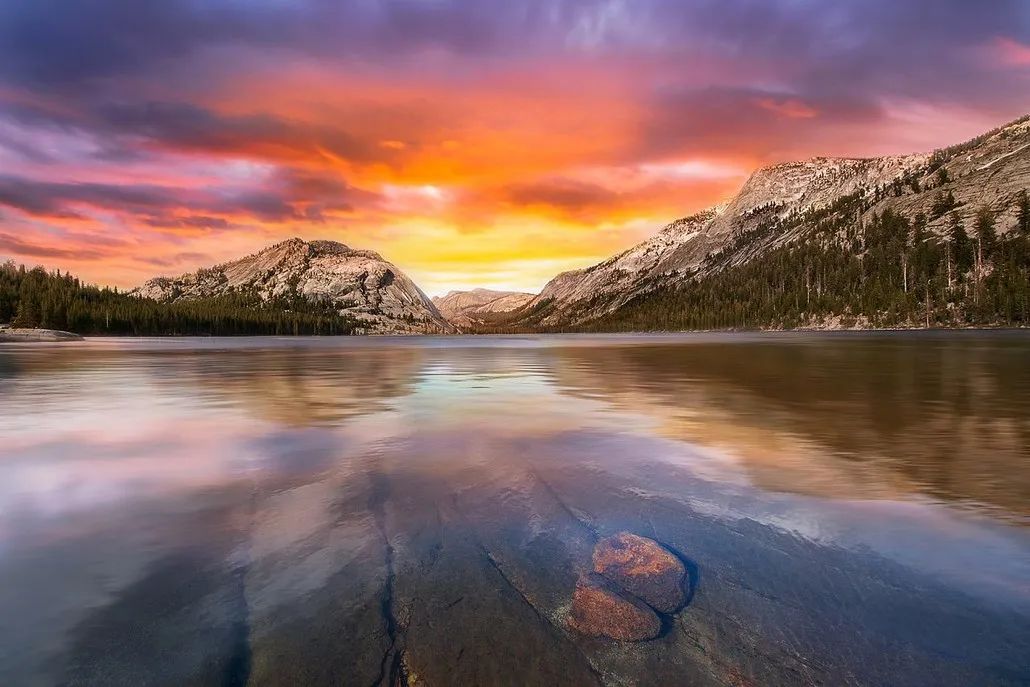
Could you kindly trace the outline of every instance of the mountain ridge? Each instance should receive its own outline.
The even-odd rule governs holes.
[[[556,274],[538,294],[477,289],[454,291],[431,300],[410,278],[376,251],[355,249],[337,241],[290,238],[243,257],[175,277],[155,277],[129,293],[154,303],[119,307],[164,322],[160,331],[177,332],[184,317],[190,320],[189,332],[198,333],[232,313],[244,313],[240,326],[217,328],[232,333],[293,330],[317,333],[425,333],[706,328],[788,328],[792,327],[1030,325],[1030,115],[962,143],[928,153],[868,158],[819,158],[773,164],[755,170],[729,202],[668,223],[646,240],[590,267]],[[110,331],[110,309],[102,313],[103,327],[87,293],[82,298],[90,332]],[[117,331],[150,331],[148,322],[127,320]],[[26,321],[34,320],[33,310],[51,314],[53,306],[35,298]],[[195,302],[201,305],[189,311],[178,306]],[[80,289],[77,280],[60,288]],[[154,310],[165,303],[178,309]]]
[[[551,327],[575,326],[604,317],[646,294],[702,279],[728,267],[740,266],[777,248],[804,240],[816,230],[815,222],[797,221],[807,215],[815,216],[848,198],[857,198],[853,223],[855,227],[886,211],[900,214],[913,221],[922,215],[927,233],[940,239],[954,222],[952,211],[966,225],[975,220],[975,210],[985,207],[993,213],[1003,235],[1017,223],[1013,206],[1019,192],[1030,186],[1030,115],[957,145],[927,153],[865,158],[814,157],[808,160],[781,162],[754,170],[730,202],[666,224],[652,237],[598,264],[558,274],[508,323],[514,326]]]
[[[528,304],[536,295],[531,293],[488,289],[480,287],[468,290],[452,290],[445,295],[435,297],[431,300],[448,322],[459,327],[472,327],[487,323],[496,316],[512,312]]]

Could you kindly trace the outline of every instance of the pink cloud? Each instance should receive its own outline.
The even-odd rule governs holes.
[[[1025,44],[1007,37],[998,37],[993,42],[991,51],[994,57],[999,60],[1003,64],[1009,66],[1030,66],[1030,45]]]

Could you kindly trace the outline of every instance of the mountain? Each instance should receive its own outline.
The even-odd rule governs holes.
[[[373,251],[356,250],[335,241],[306,241],[295,238],[271,246],[253,255],[175,278],[160,277],[150,280],[134,291],[134,295],[162,302],[178,302],[241,295],[271,307],[291,310],[294,304],[308,308],[314,304],[335,314],[353,319],[361,333],[445,333],[453,330],[430,300],[402,271]]]
[[[1014,237],[1021,197],[1030,184],[1030,115],[963,144],[925,154],[860,159],[824,158],[778,164],[756,170],[729,203],[670,223],[651,238],[597,265],[557,275],[537,296],[508,320],[507,326],[526,328],[604,327],[605,322],[617,328],[627,324],[625,312],[648,302],[658,329],[690,318],[659,313],[654,302],[664,299],[670,308],[700,308],[670,294],[692,288],[694,292],[717,277],[728,283],[746,267],[756,271],[773,256],[782,261],[802,249],[815,250],[826,259],[842,250],[859,263],[864,289],[871,265],[867,240],[884,219],[901,218],[896,230],[906,235],[886,237],[902,241],[907,250],[896,250],[894,263],[885,266],[894,288],[914,300],[915,277],[934,279],[950,268],[947,290],[938,294],[941,308],[953,304],[956,317],[970,290],[952,291],[970,275],[955,273],[952,241],[956,224],[972,231],[981,215],[990,216],[994,233]],[[732,318],[729,326],[778,326],[818,324],[829,317],[848,314],[884,325],[881,312],[863,312],[863,303],[836,303],[845,312],[832,312],[807,300],[796,304],[797,323],[777,312],[757,313],[756,319]],[[941,269],[910,271],[910,252],[936,252]],[[996,265],[977,258],[976,287],[985,286]],[[742,294],[736,301],[722,305],[743,311],[748,309],[749,294]],[[805,289],[811,294],[812,274]]]
[[[519,292],[501,291],[480,288],[467,291],[454,290],[442,297],[433,297],[433,303],[448,322],[460,327],[467,327],[488,322],[496,316],[510,313],[524,306],[535,298],[535,294]]]

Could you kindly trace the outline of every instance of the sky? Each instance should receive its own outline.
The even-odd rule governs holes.
[[[865,156],[917,152],[956,143],[1030,112],[1030,2],[1016,0],[466,0],[0,0],[0,259],[70,271],[91,282],[126,287],[246,255],[285,238],[330,239],[384,254],[431,295],[477,286],[535,291],[560,271],[593,264],[644,239],[667,222],[729,199],[757,166],[813,156]]]

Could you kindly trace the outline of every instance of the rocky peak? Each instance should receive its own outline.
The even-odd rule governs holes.
[[[561,273],[547,284],[536,299],[536,304],[546,301],[573,302],[601,297],[611,297],[609,308],[629,298],[637,292],[635,286],[644,278],[665,275],[685,269],[696,258],[688,248],[704,236],[707,229],[719,215],[719,211],[713,208],[677,220],[665,226],[651,238],[602,263],[583,269]]]
[[[806,210],[825,206],[838,197],[849,194],[859,189],[886,185],[926,165],[930,158],[930,154],[869,158],[840,158],[818,157],[803,161],[779,163],[758,169],[749,178],[723,214],[728,225],[736,217],[763,207],[781,207],[785,210]]]
[[[331,307],[340,314],[355,317],[367,333],[426,333],[451,331],[450,327],[430,300],[403,272],[373,251],[356,250],[336,241],[320,240],[307,242],[297,237],[270,246],[252,255],[175,278],[160,277],[150,280],[136,290],[137,295],[165,301],[218,297],[234,293],[252,294],[264,302],[277,300],[287,302],[297,296]]]

